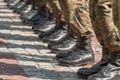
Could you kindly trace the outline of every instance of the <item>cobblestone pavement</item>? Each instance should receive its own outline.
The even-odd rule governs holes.
[[[7,9],[6,3],[5,3],[1,0],[0,1],[0,39],[1,43],[0,41],[0,80],[78,80],[76,73],[79,67],[67,67],[59,66],[55,58],[55,54],[51,53],[51,52],[47,47],[46,48],[47,44],[42,42],[38,37],[38,35],[34,34],[32,30],[31,31],[31,26],[29,26],[25,24],[23,24],[19,18],[19,15],[14,13],[13,12],[13,11],[8,8]],[[93,46],[94,50],[98,53],[101,53],[99,52],[101,48],[98,47],[100,46]],[[93,40],[93,42],[96,43],[95,41],[97,40]]]

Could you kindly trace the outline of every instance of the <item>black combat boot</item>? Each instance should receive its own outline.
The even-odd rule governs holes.
[[[76,38],[73,37],[70,37],[66,40],[61,43],[62,43],[51,47],[51,51],[55,53],[60,53],[60,52],[63,53],[64,56],[64,53],[67,53],[69,51],[69,52],[73,50],[73,48],[76,46]],[[64,53],[63,52],[64,52]],[[58,55],[57,56],[58,56]]]
[[[22,8],[25,4],[24,0],[20,0],[16,5],[12,7],[12,8],[15,13],[18,9],[19,11],[21,7]]]
[[[52,40],[55,41],[52,39],[54,39],[58,36],[62,37],[60,36],[63,35],[63,37],[65,32],[66,34],[66,30],[62,29],[61,29],[57,31],[56,31],[49,36],[43,38],[43,41],[48,43],[49,42]]]
[[[51,18],[47,18],[49,19],[46,19],[46,21],[38,24],[39,25],[34,25],[32,29],[33,29],[35,33],[45,32],[49,31],[48,32],[53,29],[55,28],[56,24],[55,19]]]
[[[75,37],[72,30],[68,25],[67,30],[67,35],[65,40],[64,38],[62,42],[60,42],[60,44],[56,44],[56,42],[52,42],[54,43],[52,45],[48,44],[52,47],[50,47],[52,52],[58,53],[66,53],[72,51],[73,49],[76,45],[76,35]],[[59,40],[57,41],[59,42]],[[63,55],[65,54],[61,54]],[[57,36],[57,35],[56,34],[56,36]],[[54,39],[54,38],[53,37],[53,39]],[[61,37],[61,39],[62,39],[62,38]],[[57,53],[57,55],[58,55],[58,54]],[[61,56],[60,57],[61,59]]]
[[[9,0],[9,2],[7,2],[7,5],[11,10],[13,6],[14,7],[18,2],[19,4],[20,0]]]
[[[92,33],[91,32],[87,32],[83,35],[85,36],[80,37],[80,44],[79,49],[75,50],[75,52],[68,53],[70,54],[66,57],[62,58],[58,60],[59,64],[65,66],[79,66],[83,65],[88,64],[94,61],[94,54],[92,49],[91,42]]]
[[[36,35],[37,34],[39,33],[39,29],[42,27],[44,26],[42,25],[46,26],[52,23],[55,23],[55,20],[50,21],[46,19],[46,21],[42,23],[37,24],[39,25],[34,25],[33,24],[32,29]]]
[[[120,52],[113,52],[111,53],[110,54],[110,62],[105,66],[97,73],[88,77],[88,80],[120,80]]]
[[[32,8],[32,4],[27,4],[20,10],[20,14],[24,14],[29,12]]]
[[[48,44],[48,48],[52,48],[50,47],[60,44],[64,41],[68,39],[70,37],[69,32],[69,27],[66,23],[66,25],[64,25],[63,24],[62,29],[59,30],[61,30],[60,33],[56,31],[56,35],[54,36],[50,35],[53,37],[51,38],[49,38]]]
[[[38,10],[32,8],[29,12],[25,13],[20,15],[20,17],[23,21],[23,22],[28,19],[32,18],[34,16],[38,13]]]
[[[50,39],[49,38],[48,47],[49,48],[53,47],[52,46],[60,44],[62,42],[68,38],[67,35],[67,30],[61,30],[59,34],[56,36]]]
[[[98,72],[104,67],[108,64],[110,58],[109,57],[109,50],[103,47],[102,50],[102,57],[101,61],[94,65],[90,68],[80,68],[78,71],[78,75],[80,78],[84,78],[87,79],[88,77],[89,76],[97,73]]]
[[[21,8],[16,10],[17,13],[21,13],[20,14],[29,12],[32,8],[32,1],[31,0],[27,0],[26,2],[25,0],[25,5],[21,7]]]
[[[42,38],[48,36],[49,36],[56,31],[62,28],[63,28],[64,24],[65,23],[57,24],[55,23],[57,22],[53,23],[49,25],[48,24],[48,28],[40,27],[43,29],[39,29],[39,37]]]
[[[65,45],[62,46],[60,46],[63,47],[63,48],[58,48],[58,49],[56,47],[53,46],[53,50],[55,50],[54,52],[57,52],[56,58],[58,61],[59,59],[69,56],[70,54],[72,54],[72,53],[76,52],[79,47],[82,45],[80,43],[81,42],[81,38],[75,36],[74,33],[71,28],[69,27],[69,29],[68,29],[68,34],[70,35],[70,38],[72,38],[73,39],[73,41],[71,41],[70,42],[66,44],[66,42],[65,42]],[[67,49],[64,49],[64,47],[66,48],[67,47]],[[61,51],[58,51],[60,49]],[[64,49],[63,51],[62,49]],[[65,46],[67,46],[65,47]],[[72,43],[71,43],[72,42]],[[61,44],[62,45],[62,44]],[[57,46],[57,45],[56,46]],[[63,47],[64,46],[64,47]]]
[[[24,20],[30,19],[36,15],[38,14],[38,8],[36,7],[35,6],[34,0],[31,0],[32,5],[32,9],[29,9],[31,10],[26,13],[21,14],[20,17],[23,21],[24,22],[26,21]]]
[[[65,32],[66,32],[67,26],[68,25],[64,24],[60,27],[62,28],[58,30],[53,33],[49,36],[44,37],[43,40],[45,42],[49,42],[53,39],[57,39],[54,37],[60,36],[61,37],[60,33],[61,34]]]
[[[38,25],[40,23],[46,22],[46,17],[42,16],[44,15],[39,14],[34,16],[30,19],[28,19],[24,20],[25,23],[33,25]]]
[[[45,8],[41,9],[39,9],[41,10],[36,12],[38,13],[34,13],[36,14],[30,18],[24,18],[23,21],[28,24],[36,25],[44,21],[46,21],[46,13],[44,9]]]

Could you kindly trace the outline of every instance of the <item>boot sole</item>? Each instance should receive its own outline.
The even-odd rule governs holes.
[[[63,63],[59,63],[59,65],[63,66],[72,67],[83,66],[83,65],[92,64],[94,63],[94,58],[93,60],[82,63],[78,63],[70,64]]]

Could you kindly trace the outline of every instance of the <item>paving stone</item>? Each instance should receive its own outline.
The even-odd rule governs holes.
[[[46,76],[45,77],[43,73],[42,75],[42,73],[37,71],[35,72],[30,71],[25,73],[30,77],[35,77],[41,79],[41,78],[45,78]]]
[[[27,77],[26,72],[25,74],[23,70],[18,64],[18,63],[15,58],[14,55],[10,54],[0,54],[0,79],[5,80],[28,80],[28,75]]]
[[[26,72],[37,72],[38,70],[38,68],[33,66],[22,66],[23,70]]]
[[[10,53],[8,49],[5,47],[0,47],[0,54]]]

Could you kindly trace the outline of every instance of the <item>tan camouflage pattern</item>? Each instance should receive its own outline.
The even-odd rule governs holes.
[[[120,0],[90,0],[90,15],[94,30],[98,39],[101,44],[112,52],[115,52],[120,51],[120,34],[119,23],[120,19],[119,21],[119,16],[120,14],[118,13],[120,8],[119,9],[119,5],[118,1]]]
[[[41,9],[41,7],[45,6],[46,8],[47,19],[48,17],[49,19],[50,13],[54,13],[53,14],[55,18],[56,22],[58,22],[58,23],[62,21],[63,23],[64,19],[62,15],[61,10],[59,5],[58,0],[35,0],[36,6],[38,6],[39,9]]]
[[[56,20],[57,23],[58,21],[58,23],[65,20],[64,19],[64,18],[62,14],[60,6],[58,2],[58,0],[48,0],[48,1],[53,12],[54,16]]]
[[[89,15],[89,7],[88,3],[89,5],[89,0],[58,0],[62,11],[63,16],[64,14],[65,20],[66,20],[69,25],[70,23],[71,28],[72,28],[77,36],[81,36],[88,31],[92,31],[92,27]]]

